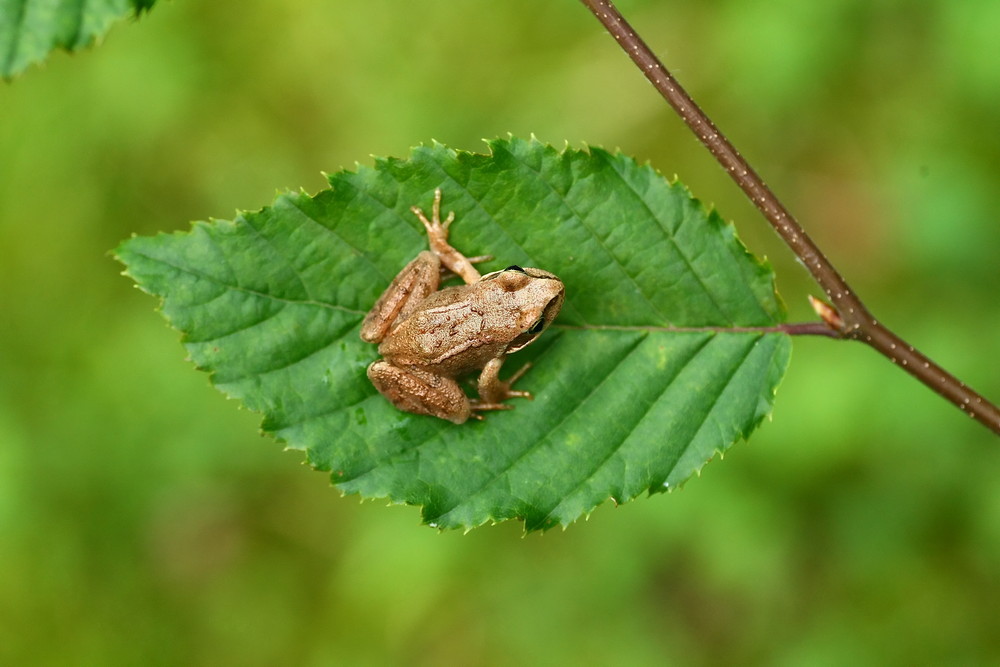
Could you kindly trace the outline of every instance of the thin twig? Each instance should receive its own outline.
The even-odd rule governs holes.
[[[622,16],[609,0],[581,0],[594,14],[653,85],[658,90],[766,218],[823,289],[834,307],[820,313],[827,325],[840,333],[840,337],[858,340],[873,347],[926,385],[996,433],[1000,435],[1000,410],[984,398],[908,344],[876,320],[834,267],[755,171],[691,98]]]

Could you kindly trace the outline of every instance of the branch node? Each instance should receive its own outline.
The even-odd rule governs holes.
[[[808,295],[809,302],[816,314],[831,328],[839,332],[843,332],[845,328],[845,322],[835,308],[831,305],[811,295]]]

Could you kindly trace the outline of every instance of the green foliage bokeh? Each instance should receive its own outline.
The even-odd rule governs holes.
[[[754,252],[770,256],[793,321],[811,317],[803,295],[817,289],[581,5],[523,0],[462,6],[443,0],[355,3],[198,3],[178,0],[159,4],[138,23],[118,25],[100,48],[70,56],[60,52],[0,92],[0,663],[129,663],[498,664],[803,663],[905,664],[917,661],[995,662],[1000,656],[995,600],[1000,596],[1000,454],[993,435],[861,346],[799,338],[770,423],[678,493],[598,510],[588,523],[522,540],[513,523],[464,535],[420,529],[417,510],[342,499],[299,458],[256,436],[258,417],[235,409],[185,362],[176,337],[154,313],[149,298],[131,289],[106,251],[133,232],[148,234],[271,202],[275,189],[324,187],[320,174],[433,139],[467,150],[481,150],[481,138],[514,134],[619,148],[683,178],[697,196],[718,205]],[[996,254],[1000,167],[1000,65],[991,59],[1000,13],[993,2],[751,3],[718,0],[690,5],[622,0],[620,7],[780,194],[882,319],[987,397],[1000,398]]]

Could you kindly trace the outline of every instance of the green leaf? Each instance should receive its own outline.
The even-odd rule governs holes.
[[[100,0],[96,2],[85,0],[0,0],[0,77],[9,78],[19,73],[32,64],[42,61],[53,50],[60,47],[72,52],[89,46],[106,33],[112,24],[125,16],[138,15],[152,6],[156,0]]]
[[[195,224],[190,232],[132,238],[116,252],[141,288],[163,298],[163,314],[180,331],[192,359],[222,391],[264,415],[263,429],[306,455],[312,466],[332,473],[333,482],[345,492],[421,505],[425,522],[442,527],[468,527],[517,517],[531,530],[571,523],[610,497],[620,504],[642,493],[675,488],[736,440],[746,437],[768,412],[791,350],[787,335],[745,328],[770,328],[784,317],[769,268],[756,261],[736,238],[733,228],[651,168],[600,149],[558,151],[534,140],[491,141],[489,156],[455,151],[438,144],[414,149],[409,159],[378,159],[375,166],[329,176],[331,188],[311,197],[303,193],[280,194],[271,207],[226,221]],[[443,211],[456,211],[450,242],[468,255],[491,254],[498,259],[484,272],[512,264],[544,268],[562,277],[568,294],[560,318],[538,341],[509,360],[505,375],[530,358],[535,365],[517,386],[535,393],[535,401],[515,400],[516,408],[461,425],[395,410],[370,384],[364,372],[378,352],[358,338],[363,316],[398,271],[426,245],[425,234],[409,206],[429,207],[436,187],[444,191]]]

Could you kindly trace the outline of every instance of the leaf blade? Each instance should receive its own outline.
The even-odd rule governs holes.
[[[28,67],[45,59],[50,52],[58,48],[74,51],[91,46],[109,30],[112,24],[128,16],[137,16],[152,7],[156,0],[104,0],[98,3],[79,0],[54,4],[41,0],[0,0],[0,78],[10,78],[20,73]]]
[[[570,523],[609,497],[623,503],[641,493],[675,488],[719,451],[748,436],[769,411],[791,347],[787,335],[765,331],[731,331],[730,327],[771,327],[784,317],[769,268],[750,257],[729,225],[649,167],[599,149],[557,151],[532,140],[491,141],[489,155],[459,153],[438,144],[416,148],[408,160],[377,160],[375,168],[330,175],[331,188],[311,197],[301,193],[280,195],[273,206],[229,221],[196,224],[190,233],[126,241],[117,252],[140,287],[164,298],[163,313],[183,333],[192,360],[226,393],[265,415],[263,429],[306,455],[311,466],[327,471],[344,492],[422,505],[424,521],[442,527],[473,527],[485,522],[521,518],[529,530]],[[445,209],[457,211],[451,242],[469,253],[492,252],[500,265],[514,263],[554,269],[567,285],[567,304],[555,328],[517,357],[533,359],[536,365],[523,382],[537,400],[462,427],[397,411],[369,385],[364,370],[377,354],[356,335],[365,313],[392,276],[427,243],[408,207],[426,204],[437,186],[445,190]]]

